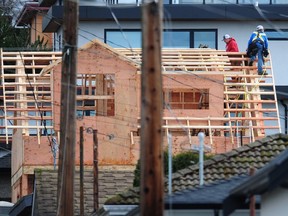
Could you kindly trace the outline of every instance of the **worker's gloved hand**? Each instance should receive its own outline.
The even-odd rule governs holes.
[[[266,57],[269,55],[269,51],[265,48],[263,50],[263,56]]]

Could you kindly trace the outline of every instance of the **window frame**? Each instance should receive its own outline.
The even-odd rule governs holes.
[[[170,107],[170,109],[175,110],[209,110],[210,108],[210,99],[209,88],[197,89],[198,88],[186,89],[187,88],[175,89],[166,88],[163,90],[164,108],[165,110],[166,108],[167,110],[166,105]],[[191,95],[193,96],[187,100],[190,94]],[[178,93],[178,98],[177,96]],[[179,99],[177,100],[174,99]]]
[[[191,29],[183,28],[179,29],[163,29],[163,32],[184,32],[186,31],[190,33],[190,42],[189,40],[190,45],[191,46],[186,48],[197,48],[199,47],[194,47],[195,43],[194,38],[195,38],[194,33],[197,32],[214,32],[215,34],[215,49],[218,49],[218,29],[214,28],[208,29],[197,29],[199,28]],[[121,31],[125,33],[126,32],[141,32],[141,29],[121,29],[123,30],[116,29],[112,29],[108,28],[110,29],[104,29],[104,41],[107,45],[108,40],[107,37],[107,33],[110,32],[121,32]],[[120,47],[123,45],[119,44],[119,48]],[[133,47],[131,48],[135,48],[137,47]]]
[[[284,37],[274,38],[270,36],[269,38],[268,32],[277,32],[277,30],[273,29],[265,29],[265,32],[269,41],[284,41],[288,40],[288,29],[279,29],[282,31],[286,33],[287,33],[287,37]]]

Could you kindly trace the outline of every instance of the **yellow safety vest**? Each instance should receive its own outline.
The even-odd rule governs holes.
[[[263,43],[264,41],[264,40],[262,36],[262,33],[258,32],[252,32],[255,33],[256,36],[252,39],[252,41],[256,40],[258,37]]]

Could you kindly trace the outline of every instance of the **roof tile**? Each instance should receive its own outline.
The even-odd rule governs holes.
[[[286,149],[288,148],[288,136],[281,134],[275,134],[241,147],[233,150],[224,154],[217,155],[210,159],[204,162],[204,178],[205,184],[214,182],[217,180],[228,179],[234,176],[245,175],[248,173],[250,168],[253,167],[260,169],[261,168]],[[172,187],[174,192],[180,191],[186,189],[196,188],[199,184],[199,165],[194,165],[182,170],[172,174]],[[134,194],[133,203],[129,203],[130,198],[129,200],[121,199],[117,199],[117,204],[139,204],[139,193],[135,192]],[[109,204],[116,204],[112,200],[108,200],[104,203]],[[168,183],[166,180],[166,187]]]

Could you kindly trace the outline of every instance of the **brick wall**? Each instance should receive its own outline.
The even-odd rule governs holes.
[[[52,216],[56,215],[57,195],[57,178],[58,172],[49,170],[35,170],[36,186],[36,197],[35,199],[37,208],[35,210],[38,215]],[[132,187],[134,175],[132,170],[105,170],[99,171],[99,207],[101,207],[106,200],[110,197],[122,192],[128,188]],[[93,171],[84,171],[84,207],[85,215],[90,215],[93,211]],[[80,176],[79,171],[76,171],[75,176],[75,198],[74,205],[75,215],[80,215]]]

